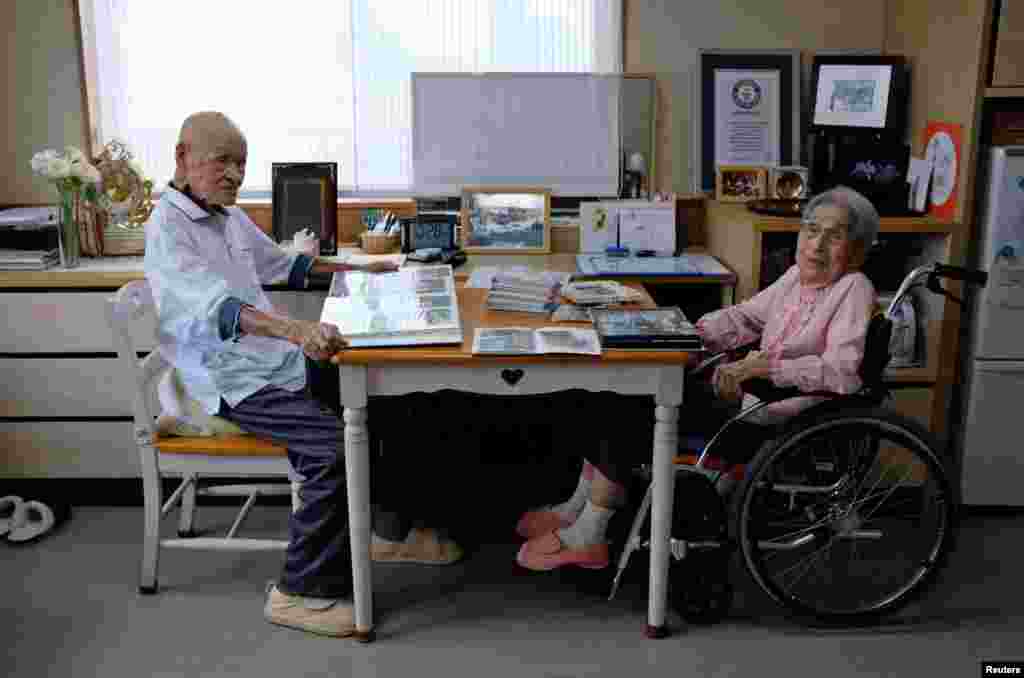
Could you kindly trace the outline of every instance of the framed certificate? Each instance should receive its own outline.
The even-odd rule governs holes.
[[[697,77],[695,81],[694,111],[693,168],[695,191],[714,191],[718,166],[723,165],[755,165],[763,167],[800,164],[800,50],[768,50],[757,52],[726,50],[700,50]]]

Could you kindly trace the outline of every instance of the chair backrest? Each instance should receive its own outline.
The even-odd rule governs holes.
[[[142,331],[155,335],[155,306],[150,286],[147,280],[138,280],[127,283],[106,301],[107,320],[112,332],[119,365],[124,375],[122,383],[132,388],[133,415],[137,431],[152,435],[155,431],[155,413],[150,405],[154,382],[171,366],[156,347],[143,359],[139,361],[135,338]]]
[[[879,312],[874,314],[869,323],[866,336],[864,355],[858,372],[865,388],[877,387],[882,383],[883,373],[890,360],[890,343],[892,331],[892,321],[887,318],[884,313]]]

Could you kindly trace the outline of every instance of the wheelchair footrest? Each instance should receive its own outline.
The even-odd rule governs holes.
[[[670,540],[670,551],[673,557],[677,560],[681,560],[685,559],[691,550],[704,551],[726,547],[727,545],[719,541],[710,540],[696,541],[678,540],[674,538]]]

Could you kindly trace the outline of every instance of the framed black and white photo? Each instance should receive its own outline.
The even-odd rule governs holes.
[[[815,131],[853,131],[857,130],[878,131],[887,130],[902,134],[905,125],[908,96],[908,74],[905,58],[897,55],[875,56],[836,56],[820,55],[815,57],[812,70],[812,85],[811,128]]]
[[[698,71],[695,77],[693,167],[696,191],[714,191],[718,165],[750,165],[768,166],[800,164],[800,50],[775,50],[747,51],[706,49],[699,52]]]

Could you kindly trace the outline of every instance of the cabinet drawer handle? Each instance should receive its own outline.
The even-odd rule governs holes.
[[[501,378],[510,386],[514,386],[521,380],[525,373],[523,369],[503,369],[501,372]]]

